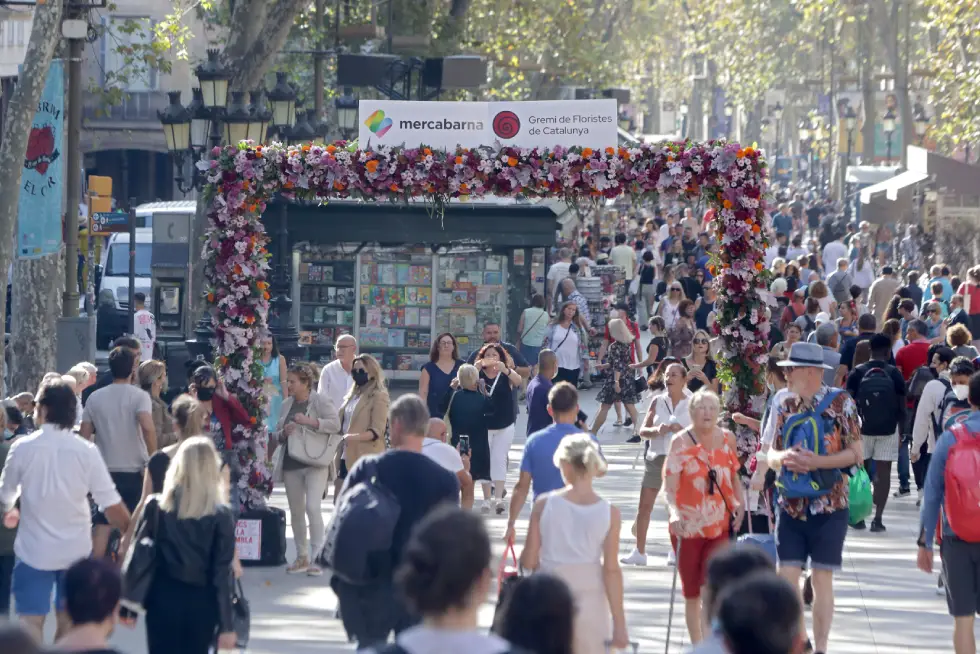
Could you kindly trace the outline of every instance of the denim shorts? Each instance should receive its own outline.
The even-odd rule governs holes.
[[[520,347],[520,352],[531,367],[537,365],[538,356],[542,346],[531,346],[522,343]]]
[[[51,609],[52,590],[55,590],[55,605],[57,611],[65,611],[64,584],[65,570],[57,570],[51,571],[35,569],[18,558],[14,565],[12,581],[12,589],[16,614],[27,616],[47,616]]]
[[[804,568],[809,559],[812,568],[816,570],[837,570],[841,569],[843,547],[848,527],[848,509],[843,509],[831,513],[807,514],[805,520],[792,518],[781,507],[777,513],[775,538],[779,566]]]

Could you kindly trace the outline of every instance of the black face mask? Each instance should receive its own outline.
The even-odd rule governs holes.
[[[367,371],[363,369],[357,369],[353,370],[351,374],[354,381],[357,386],[362,386],[368,383],[369,379]]]
[[[215,388],[197,388],[197,396],[200,401],[211,401],[215,393]]]

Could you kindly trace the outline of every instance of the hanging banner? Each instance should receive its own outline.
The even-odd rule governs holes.
[[[427,102],[376,100],[361,100],[359,104],[359,141],[363,148],[384,145],[415,147],[422,144],[435,148],[451,150],[459,146],[470,148],[504,146],[550,148],[557,146],[603,148],[618,145],[617,103],[614,99],[517,102]]]
[[[29,135],[18,201],[18,224],[17,257],[31,259],[56,254],[62,246],[63,180],[63,164],[61,154],[64,130],[64,94],[63,61],[57,59],[52,61],[43,92],[38,104]]]

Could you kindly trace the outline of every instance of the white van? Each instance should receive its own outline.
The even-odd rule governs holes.
[[[135,255],[135,291],[144,293],[151,302],[152,273],[151,269],[154,213],[164,214],[187,213],[193,216],[196,211],[196,201],[170,201],[140,204],[136,209],[137,221]],[[129,291],[129,260],[130,242],[128,233],[115,233],[110,236],[108,243],[102,254],[102,274],[100,288],[100,300],[109,296],[103,291],[111,291],[117,309],[128,309]]]

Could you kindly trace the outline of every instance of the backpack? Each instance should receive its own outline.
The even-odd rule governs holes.
[[[804,313],[803,317],[805,322],[804,336],[804,340],[809,334],[813,332],[816,328],[815,320],[808,315],[810,314]]]
[[[972,409],[967,399],[961,400],[957,398],[950,386],[942,400],[936,413],[931,416],[934,430],[934,434],[937,439],[943,432],[951,429],[954,425],[962,422],[969,414]],[[945,381],[941,377],[939,381]]]
[[[897,425],[897,418],[900,409],[899,402],[899,397],[895,390],[894,382],[888,370],[879,366],[874,366],[866,370],[859,384],[855,398],[859,414],[862,419],[862,434],[870,436],[889,436],[895,433]]]
[[[376,461],[365,461],[361,465],[366,467],[367,478],[351,487],[341,497],[325,533],[325,544],[318,562],[331,570],[334,576],[349,584],[364,585],[385,578],[390,573],[392,562],[389,554],[401,509],[398,499],[378,481],[378,469]]]
[[[906,395],[910,411],[908,412],[910,425],[907,431],[911,433],[911,426],[922,394],[926,385],[931,381],[938,379],[942,381],[928,365],[923,365],[916,369],[911,376],[907,385],[907,393]]]
[[[962,540],[972,543],[980,543],[980,439],[977,434],[968,430],[964,424],[957,424],[951,430],[956,442],[949,449],[944,472],[945,492],[944,515],[955,535]]]
[[[782,438],[782,449],[787,450],[797,448],[809,450],[818,455],[826,454],[824,439],[825,434],[833,428],[833,420],[823,414],[836,397],[841,393],[843,389],[829,389],[824,397],[816,407],[788,417],[783,425]],[[804,498],[811,499],[826,495],[841,478],[841,470],[828,470],[824,469],[801,473],[792,472],[783,468],[776,481],[776,487],[785,499]]]

